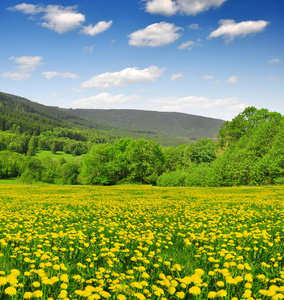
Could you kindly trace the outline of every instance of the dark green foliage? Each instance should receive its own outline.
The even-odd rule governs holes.
[[[34,156],[36,153],[37,143],[38,145],[36,137],[32,136],[28,144],[28,148],[27,155],[30,156]]]
[[[80,175],[80,179],[83,184],[99,184],[108,185],[115,184],[121,181],[126,181],[140,183],[155,183],[157,177],[162,174],[164,165],[164,156],[161,148],[156,141],[147,141],[143,139],[139,140],[122,139],[114,144],[98,145],[93,147],[85,157]]]
[[[192,162],[194,162],[198,164],[205,163],[209,163],[213,162],[216,158],[216,147],[214,143],[211,139],[200,139],[191,145],[191,152],[190,157]]]

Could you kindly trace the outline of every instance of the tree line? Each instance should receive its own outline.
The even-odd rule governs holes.
[[[21,134],[12,130],[0,133],[0,178],[18,177],[20,181],[27,183],[38,181],[57,184],[71,184],[110,185],[126,183],[132,183],[151,184],[161,186],[228,186],[251,185],[284,184],[284,118],[280,113],[249,107],[232,120],[225,123],[220,128],[218,142],[210,139],[200,139],[192,143],[169,147],[162,147],[154,140],[139,139],[135,140],[127,138],[100,144],[92,142],[78,133],[75,141],[72,129],[58,129],[51,131],[45,131],[37,136],[33,135]],[[71,160],[47,158],[41,159],[35,156],[38,150],[48,150],[52,152],[63,151],[75,157]]]

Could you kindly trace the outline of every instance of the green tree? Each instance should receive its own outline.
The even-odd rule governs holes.
[[[30,156],[35,156],[36,152],[37,144],[37,138],[36,140],[35,136],[32,136],[28,144],[28,148],[27,155]]]

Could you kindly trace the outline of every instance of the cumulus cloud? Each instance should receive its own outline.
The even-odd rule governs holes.
[[[137,95],[127,96],[123,94],[116,95],[112,95],[108,93],[104,92],[97,95],[92,96],[85,98],[81,98],[70,103],[73,108],[94,108],[92,109],[99,108],[113,108],[124,104],[127,102],[131,102],[136,101],[140,99]]]
[[[177,27],[173,24],[164,22],[159,23],[155,23],[150,25],[144,29],[139,30],[132,33],[128,35],[129,39],[129,45],[141,47],[145,46],[154,47],[164,46],[170,44],[174,42],[182,35],[178,32],[183,29],[181,27]]]
[[[89,35],[93,36],[102,32],[108,29],[111,25],[112,21],[109,22],[101,21],[94,26],[93,25],[87,26],[82,26],[85,21],[85,16],[77,11],[77,6],[66,6],[66,7],[59,5],[47,5],[47,6],[22,3],[8,8],[9,10],[14,11],[19,11],[25,14],[29,14],[34,15],[41,14],[41,20],[40,25],[58,33],[61,34],[65,33],[69,31],[75,30],[82,27],[82,32]]]
[[[244,37],[250,34],[254,34],[260,32],[262,32],[269,23],[269,22],[263,20],[255,21],[245,21],[238,23],[237,23],[233,20],[228,19],[226,20],[220,20],[219,23],[219,28],[209,34],[208,39],[219,37],[223,37],[227,42],[234,40],[234,38],[238,36],[240,37]]]
[[[146,9],[146,11],[152,14],[159,14],[167,16],[170,16],[174,14],[178,11],[178,7],[177,3],[171,0],[148,0],[145,7]]]
[[[185,77],[185,74],[181,73],[176,73],[178,74],[173,74],[171,77],[171,81],[175,81],[184,77]]]
[[[94,25],[87,26],[83,26],[81,33],[92,36],[99,34],[105,31],[110,28],[111,24],[112,26],[113,21],[105,22],[107,21],[100,21],[100,22],[93,26]]]
[[[69,78],[74,79],[78,78],[80,77],[76,74],[67,72],[63,73],[58,72],[54,71],[53,72],[49,71],[50,72],[43,72],[42,75],[44,75],[46,79],[51,79],[55,77]]]
[[[274,59],[271,59],[267,62],[270,64],[277,64],[281,62],[280,59],[276,58],[272,58]]]
[[[191,15],[196,15],[200,13],[208,10],[211,8],[217,8],[219,7],[228,0],[146,0],[145,10],[149,13],[154,14],[159,14],[167,16],[171,16],[177,13]]]
[[[238,82],[239,80],[237,76],[231,76],[230,78],[226,80],[227,83],[234,84]]]
[[[42,26],[52,30],[60,34],[73,30],[74,30],[81,26],[84,21],[85,21],[85,17],[83,14],[79,13],[76,11],[76,7],[72,6],[68,7],[64,7],[57,5],[49,5],[44,9],[45,13],[43,17],[43,19],[47,21],[41,24]]]
[[[118,86],[118,87],[130,85],[131,84],[140,82],[141,83],[153,82],[157,80],[163,73],[165,69],[161,69],[156,66],[151,66],[141,70],[136,67],[132,68],[127,68],[122,70],[118,72],[109,72],[98,75],[93,76],[91,79],[86,81],[81,84],[81,88],[96,88],[103,89],[108,88],[112,86]]]
[[[32,76],[31,75],[30,72],[35,71],[38,66],[42,65],[42,57],[38,56],[23,56],[19,57],[10,57],[9,59],[14,61],[14,62],[18,64],[17,68],[16,66],[17,72],[6,72],[2,74],[2,77],[10,78],[11,79],[17,81],[23,80],[28,78]]]

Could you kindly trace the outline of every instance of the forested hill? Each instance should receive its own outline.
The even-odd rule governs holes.
[[[187,142],[201,138],[213,138],[224,122],[223,120],[204,117],[182,113],[172,112],[166,112],[120,109],[121,110],[112,109],[108,110],[98,109],[69,109],[68,112],[93,122],[109,125],[113,127],[111,131],[112,133],[122,135],[125,137],[129,137],[129,131],[136,132],[137,135],[149,134],[147,135],[156,134],[166,135],[177,138],[182,139]]]
[[[144,138],[148,140],[155,139],[162,145],[166,146],[183,144],[201,138],[213,138],[224,122],[220,120],[180,113],[168,112],[161,112],[133,110],[103,110],[81,109],[64,109],[56,107],[47,106],[33,102],[24,98],[0,92],[0,130],[5,131],[10,130],[20,133],[26,133],[30,135],[39,135],[44,132],[49,131],[53,132],[55,128],[59,128],[79,133],[85,136],[84,140],[89,140],[90,135],[92,137],[91,141],[102,143],[116,140],[120,138],[128,137],[134,139]]]

